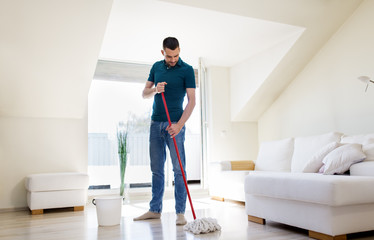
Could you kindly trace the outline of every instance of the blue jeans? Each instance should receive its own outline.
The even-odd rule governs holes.
[[[173,167],[175,190],[174,188],[175,204],[175,209],[177,214],[183,213],[185,212],[187,193],[185,186],[174,144],[172,139],[165,128],[169,125],[168,122],[160,122],[152,121],[150,128],[150,163],[152,174],[152,199],[150,202],[150,212],[162,213],[162,203],[164,192],[165,183],[164,178],[164,167],[166,159],[166,145],[169,149]],[[175,137],[177,144],[184,172],[187,178],[185,168],[185,152],[184,148],[185,132],[185,127],[183,127],[179,134]]]

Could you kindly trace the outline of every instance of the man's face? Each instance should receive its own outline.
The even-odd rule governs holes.
[[[173,67],[176,65],[179,59],[179,55],[180,51],[179,47],[174,50],[168,49],[170,48],[164,48],[166,49],[162,50],[161,51],[164,56],[165,61],[168,66]]]

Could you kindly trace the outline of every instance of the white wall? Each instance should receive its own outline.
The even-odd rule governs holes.
[[[374,132],[374,84],[371,85],[365,94],[365,85],[356,78],[362,75],[374,76],[374,49],[373,45],[374,33],[371,26],[374,21],[374,1],[364,1],[354,13],[316,55],[276,101],[261,117],[258,122],[259,142],[293,136],[304,136],[324,133],[331,131],[337,131],[347,134],[356,134]]]
[[[231,67],[230,71],[231,103],[231,119],[234,121],[239,121],[246,118],[240,116],[242,110],[249,101],[264,82],[300,36],[303,30],[299,30],[299,32],[295,33],[268,49],[235,66]]]
[[[0,117],[0,209],[10,209],[24,207],[26,206],[26,191],[24,185],[24,180],[27,175],[35,173],[75,171],[83,172],[87,172],[87,117],[80,119],[29,118]]]
[[[63,118],[82,118],[85,111],[88,92],[95,69],[112,4],[112,0],[63,0],[54,1],[36,0],[30,1],[26,0],[0,1],[0,36],[0,116]]]
[[[68,0],[64,1],[24,0],[0,1],[0,67],[0,210],[26,207],[26,191],[24,185],[24,180],[27,175],[35,173],[73,171],[87,172],[87,99],[88,91],[95,69],[113,0]]]
[[[208,141],[209,145],[208,154],[208,161],[212,162],[230,160],[252,160],[256,158],[258,145],[257,136],[257,123],[241,122],[232,122],[230,115],[230,72],[229,68],[217,67],[211,67],[207,69],[208,90],[210,99],[209,100],[210,104],[208,110],[209,114],[208,121]]]

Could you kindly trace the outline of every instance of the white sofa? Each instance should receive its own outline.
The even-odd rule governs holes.
[[[365,231],[374,230],[374,134],[348,136],[338,133],[329,133],[315,136],[291,138],[262,143],[259,152],[256,162],[255,171],[248,171],[244,181],[244,187],[246,211],[248,215],[248,220],[263,224],[268,220],[274,221],[309,230],[309,236],[318,239],[346,239],[346,234]],[[348,174],[345,170],[350,170]]]

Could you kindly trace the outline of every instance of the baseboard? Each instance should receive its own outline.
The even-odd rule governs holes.
[[[14,208],[0,208],[0,213],[12,212],[21,211],[27,211],[28,209],[28,207],[18,207]]]

